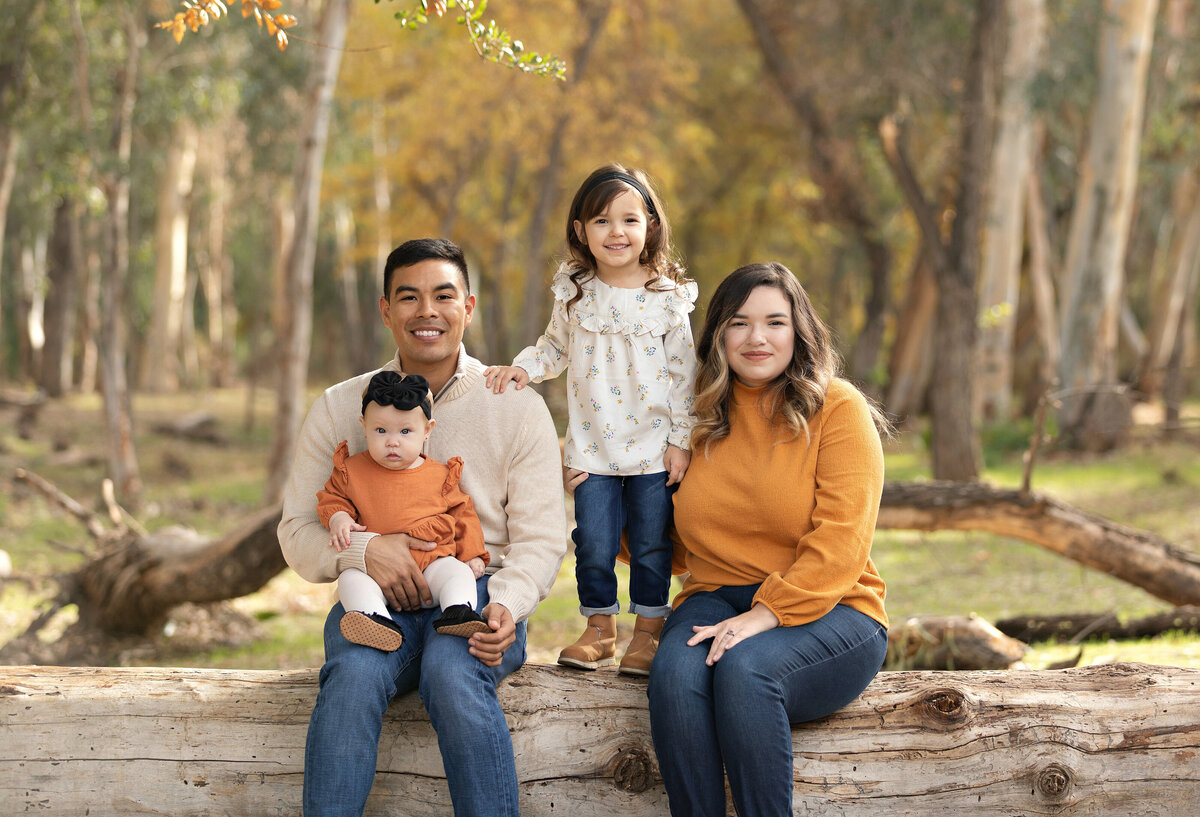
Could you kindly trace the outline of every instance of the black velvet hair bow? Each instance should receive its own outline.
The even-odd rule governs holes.
[[[392,370],[383,370],[373,376],[363,394],[362,406],[363,412],[369,403],[374,402],[382,406],[392,406],[398,410],[405,411],[420,407],[427,418],[431,417],[431,407],[429,383],[422,375],[402,375]]]

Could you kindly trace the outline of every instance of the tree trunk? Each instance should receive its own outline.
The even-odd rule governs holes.
[[[915,260],[909,279],[908,292],[898,321],[889,364],[889,388],[885,403],[889,412],[901,418],[921,412],[922,400],[929,383],[932,367],[932,331],[937,301],[937,290],[931,267],[923,248]]]
[[[1026,191],[1027,232],[1029,247],[1029,272],[1031,297],[1036,318],[1038,343],[1041,351],[1035,394],[1029,396],[1025,402],[1033,406],[1057,379],[1060,351],[1056,301],[1051,266],[1050,236],[1036,156],[1030,170]]]
[[[336,275],[342,302],[342,330],[338,345],[342,348],[348,370],[347,376],[370,370],[378,364],[376,351],[372,342],[374,320],[368,321],[362,310],[359,295],[359,272],[356,262],[355,220],[349,204],[342,198],[332,205],[336,248]]]
[[[907,154],[902,128],[891,116],[879,123],[883,152],[920,228],[925,255],[932,269],[938,291],[934,337],[934,376],[929,392],[932,430],[931,450],[934,478],[969,481],[978,478],[982,457],[972,417],[975,382],[972,370],[976,337],[976,282],[978,277],[984,184],[990,157],[993,108],[992,74],[997,61],[997,29],[1001,22],[1002,0],[986,0],[978,4],[963,98],[962,132],[955,214],[949,246],[943,240],[939,218],[927,202]]]
[[[564,107],[555,119],[548,142],[546,161],[539,174],[536,193],[533,199],[533,210],[527,234],[527,260],[525,266],[527,276],[522,304],[522,314],[535,320],[549,320],[549,311],[546,307],[550,276],[547,266],[546,240],[551,216],[558,202],[559,173],[561,168],[567,128],[570,118],[569,109]],[[569,62],[572,66],[570,78],[560,86],[561,97],[576,93],[587,72],[591,56],[602,32],[612,6],[608,2],[590,3],[577,0],[577,9],[584,18],[585,30],[582,39]],[[565,241],[565,234],[558,240]]]
[[[1199,710],[1194,704],[1200,669],[1116,664],[1057,671],[881,672],[861,696],[830,717],[792,727],[794,812],[845,817],[998,817],[1048,815],[1178,817],[1195,813]],[[7,750],[0,759],[0,797],[15,812],[35,811],[47,817],[240,814],[273,817],[300,813],[305,737],[317,689],[316,670],[267,671],[166,668],[74,669],[0,666],[0,707]],[[608,671],[586,674],[529,663],[500,686],[499,699],[510,726],[523,815],[527,817],[658,817],[668,811],[650,737],[645,684]],[[366,816],[450,817],[452,810],[435,734],[417,694],[394,700],[383,719],[374,787],[366,805]]]
[[[133,436],[130,394],[125,363],[125,339],[122,332],[125,318],[125,287],[129,269],[129,244],[130,164],[132,145],[132,118],[136,101],[138,64],[145,33],[139,26],[136,13],[124,2],[117,9],[124,26],[125,60],[115,80],[111,134],[107,149],[108,160],[102,158],[90,107],[88,45],[77,0],[71,0],[71,15],[76,48],[76,76],[82,133],[89,148],[91,164],[106,203],[101,229],[101,252],[98,277],[99,303],[97,342],[97,363],[104,405],[110,472],[118,495],[129,507],[136,507],[140,501],[142,487]],[[111,164],[112,170],[100,170]]]
[[[218,128],[213,128],[203,144],[209,191],[205,237],[199,265],[199,271],[207,308],[207,342],[209,379],[212,385],[218,387],[231,387],[235,379],[235,341],[238,317],[234,296],[232,260],[229,255],[226,231],[226,212],[230,205],[230,198],[226,159],[226,146]]]
[[[1138,389],[1146,399],[1153,399],[1161,393],[1164,376],[1177,336],[1183,329],[1182,320],[1186,313],[1187,295],[1191,277],[1200,260],[1200,184],[1195,170],[1190,170],[1182,175],[1177,185],[1173,220],[1174,224],[1168,268],[1164,279],[1156,289],[1152,307],[1147,352],[1140,364],[1141,375],[1138,381]]]
[[[19,136],[15,129],[6,125],[0,125],[0,273],[3,273],[6,244],[6,236],[7,216],[16,174],[16,160],[19,143]],[[3,287],[0,287],[0,315],[3,315]],[[0,376],[4,372],[0,370]]]
[[[998,114],[996,142],[991,161],[984,248],[980,269],[978,313],[981,317],[978,341],[978,371],[976,417],[986,423],[1007,422],[1012,412],[1013,349],[1022,253],[1023,224],[1033,133],[1033,115],[1030,91],[1040,65],[1046,25],[1044,0],[1009,0],[1007,7],[1008,47],[1004,63],[1002,96]]]
[[[977,300],[975,292],[981,253],[980,240],[986,179],[990,161],[994,107],[993,92],[998,30],[1003,21],[1003,0],[982,0],[977,7],[963,100],[962,141],[955,217],[946,264],[933,267],[939,290],[934,347],[934,379],[930,390],[932,471],[935,479],[970,480],[978,478],[982,459],[972,414],[975,379],[973,374]]]
[[[1098,86],[1090,126],[1088,147],[1080,169],[1061,289],[1062,356],[1059,375],[1064,392],[1059,420],[1060,434],[1068,445],[1104,450],[1116,444],[1126,429],[1111,427],[1111,400],[1105,397],[1117,383],[1118,320],[1124,283],[1124,266],[1135,193],[1147,74],[1158,0],[1106,0],[1101,15]]]
[[[173,392],[179,389],[180,381],[183,326],[187,285],[188,235],[188,201],[192,190],[198,145],[197,128],[190,119],[182,118],[177,122],[168,146],[165,164],[159,180],[155,234],[154,293],[146,344],[143,351],[140,384],[143,390],[150,392]]]
[[[316,39],[324,47],[315,50],[306,105],[306,116],[294,184],[295,233],[285,252],[286,304],[284,331],[279,338],[277,407],[264,501],[271,505],[281,498],[307,402],[306,397],[307,374],[312,330],[312,290],[319,210],[321,175],[329,129],[333,96],[346,35],[351,0],[328,0],[322,12]]]
[[[769,73],[791,109],[807,131],[812,179],[822,191],[822,208],[832,221],[856,236],[863,249],[868,266],[871,291],[866,307],[866,322],[860,336],[860,346],[851,359],[851,376],[861,382],[869,382],[877,364],[890,290],[891,251],[880,237],[883,231],[871,210],[871,192],[862,171],[867,165],[851,139],[840,138],[820,104],[813,88],[802,84],[806,73],[803,65],[790,57],[772,28],[768,13],[759,0],[739,0],[739,5],[751,28]]]
[[[73,347],[76,325],[76,301],[82,279],[80,251],[77,241],[77,214],[74,200],[67,197],[60,200],[55,210],[48,256],[47,273],[48,283],[45,312],[45,342],[38,379],[39,385],[50,397],[60,397],[70,389],[73,378]]]
[[[985,531],[1030,542],[1136,586],[1174,605],[1200,604],[1200,556],[1178,548],[1148,532],[1128,528],[1043,495],[1001,489],[978,483],[935,482],[923,483],[889,483],[885,485],[877,527],[881,529]]]
[[[40,369],[45,338],[44,315],[46,284],[46,273],[47,237],[41,230],[27,237],[18,254],[20,274],[19,278],[17,327],[19,335],[21,369],[22,377],[33,381],[37,380]],[[34,227],[30,223],[26,228],[26,234]]]
[[[182,537],[171,531],[148,535],[137,542],[122,542],[109,547],[74,574],[79,587],[74,599],[80,607],[80,620],[113,635],[145,635],[159,628],[172,608],[184,602],[202,603],[238,598],[258,590],[286,566],[275,534],[281,515],[278,507],[259,511],[217,542]]]

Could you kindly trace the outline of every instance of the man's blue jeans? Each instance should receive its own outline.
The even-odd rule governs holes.
[[[615,567],[622,530],[627,528],[630,559],[630,612],[651,617],[664,617],[670,610],[668,603],[671,574],[672,544],[667,534],[673,515],[672,497],[677,486],[666,487],[667,471],[653,474],[622,476],[591,474],[577,486],[574,495],[576,527],[574,534],[577,584],[581,615],[619,613]]]
[[[726,588],[689,597],[668,617],[650,673],[648,692],[652,737],[673,816],[722,817],[726,814],[724,777],[727,773],[735,807],[740,817],[779,817],[792,814],[793,758],[791,724],[825,717],[855,699],[877,673],[886,654],[887,630],[872,618],[841,604],[816,621],[796,627],[778,627],[737,643],[710,668],[705,662],[712,640],[688,647],[694,625],[710,625],[749,610],[758,585]]]
[[[326,661],[320,672],[318,696],[310,721],[306,747],[303,804],[306,817],[361,816],[375,776],[377,751],[384,714],[392,698],[417,688],[435,729],[456,817],[518,817],[518,788],[511,737],[496,695],[497,684],[525,662],[526,623],[517,624],[516,641],[506,650],[501,667],[489,668],[468,653],[468,639],[436,633],[431,626],[439,608],[412,613],[391,611],[403,634],[402,648],[390,654],[346,641],[338,629],[343,609],[340,603],[332,608],[324,629]],[[479,610],[487,604],[487,576],[477,581]]]

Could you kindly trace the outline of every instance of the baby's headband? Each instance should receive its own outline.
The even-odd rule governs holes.
[[[369,403],[374,402],[382,406],[391,406],[401,411],[407,411],[420,406],[427,419],[431,418],[431,402],[429,398],[429,383],[422,375],[402,375],[392,370],[384,370],[373,376],[363,394],[362,405],[363,412]]]
[[[617,180],[625,183],[634,188],[641,196],[645,204],[648,214],[652,217],[657,218],[657,212],[648,190],[638,179],[631,174],[619,171],[610,171],[601,174],[592,179],[580,196],[581,203],[596,187],[605,182]]]

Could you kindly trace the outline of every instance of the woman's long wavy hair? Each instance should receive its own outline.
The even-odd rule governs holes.
[[[639,258],[640,264],[652,272],[647,288],[668,290],[688,280],[685,269],[677,259],[671,244],[670,227],[662,202],[655,189],[643,171],[616,163],[610,163],[596,169],[581,183],[574,196],[566,219],[567,259],[571,279],[578,289],[568,303],[568,308],[583,295],[581,284],[595,276],[597,267],[595,256],[578,235],[574,226],[575,221],[585,224],[605,210],[616,197],[625,192],[634,192],[641,200],[641,194],[631,185],[619,179],[604,180],[593,186],[594,180],[603,175],[615,172],[627,173],[637,179],[645,189],[653,205],[654,214],[647,213],[648,220],[645,245]],[[655,286],[652,280],[657,277],[664,277],[673,282],[671,286]]]
[[[756,287],[767,286],[780,290],[788,300],[794,336],[794,355],[783,373],[765,388],[760,408],[766,416],[778,416],[792,433],[791,439],[809,434],[808,422],[824,405],[829,384],[841,371],[841,360],[833,345],[830,331],[817,315],[807,294],[792,272],[781,263],[772,262],[747,265],[737,269],[723,280],[710,300],[698,347],[699,366],[696,379],[694,409],[697,420],[693,427],[691,442],[693,450],[707,450],[710,444],[728,436],[730,428],[730,408],[734,379],[725,351],[724,336],[728,325]],[[875,422],[883,433],[890,427],[886,418],[872,403]]]

